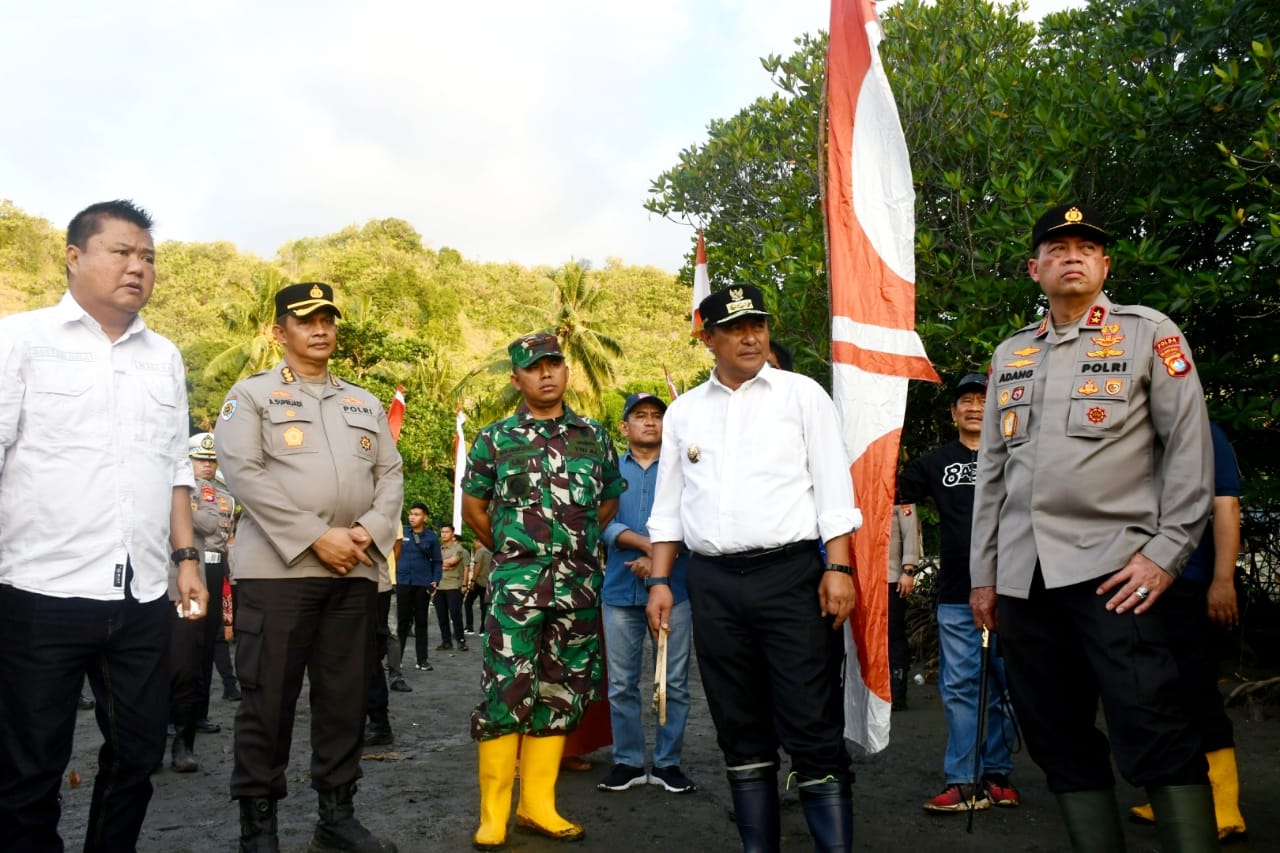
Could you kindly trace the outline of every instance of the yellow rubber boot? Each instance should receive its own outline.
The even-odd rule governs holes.
[[[1205,753],[1209,766],[1209,777],[1212,788],[1218,836],[1220,840],[1246,832],[1245,821],[1239,809],[1239,786],[1237,766],[1234,748],[1227,748]]]
[[[1129,812],[1131,819],[1139,823],[1152,824],[1155,822],[1154,812],[1150,802],[1139,805],[1130,807]]]
[[[480,791],[480,825],[473,838],[473,846],[479,850],[492,850],[501,848],[506,844],[508,819],[510,814],[517,759],[521,737],[514,733],[494,739],[478,741],[479,766],[478,771]]]
[[[555,789],[565,742],[565,735],[540,736],[524,736],[521,748],[520,793],[516,819],[516,827],[557,840],[580,841],[585,835],[584,828],[563,818],[556,810]]]

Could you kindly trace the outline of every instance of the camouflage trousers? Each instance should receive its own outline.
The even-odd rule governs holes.
[[[513,733],[538,735],[565,734],[576,728],[590,699],[598,697],[603,668],[599,634],[599,607],[567,610],[534,607],[494,601],[491,606],[484,636],[482,686],[484,698],[472,714],[471,731],[473,739],[486,740]]]

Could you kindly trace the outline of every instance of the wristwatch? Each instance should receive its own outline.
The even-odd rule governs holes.
[[[670,586],[670,582],[668,577],[651,577],[646,578],[644,582],[646,589],[656,586]]]
[[[852,575],[853,571],[850,566],[836,563],[828,563],[826,566],[826,571],[833,571],[848,575]]]
[[[902,570],[902,573],[910,577],[915,577],[919,571],[917,566],[912,566],[908,567],[904,566]]]
[[[171,553],[171,560],[174,564],[178,564],[188,560],[191,560],[199,562],[200,558],[200,552],[194,547],[179,548]]]

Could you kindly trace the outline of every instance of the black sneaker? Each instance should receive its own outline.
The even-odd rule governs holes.
[[[437,651],[447,651],[453,649],[452,643],[440,643],[436,648]]]
[[[424,661],[415,665],[415,669],[422,671],[433,671],[434,667],[428,661]]]
[[[389,690],[397,692],[412,692],[412,687],[410,687],[402,677],[392,680],[389,686]]]
[[[690,779],[685,776],[678,765],[663,767],[653,767],[649,775],[649,784],[662,786],[666,791],[674,793],[686,793],[696,791],[697,787]]]
[[[469,651],[468,646],[465,640],[460,640],[458,644],[458,651]]]
[[[645,771],[641,768],[623,764],[615,764],[609,774],[597,785],[597,789],[603,791],[623,791],[635,786],[646,784],[649,780]]]

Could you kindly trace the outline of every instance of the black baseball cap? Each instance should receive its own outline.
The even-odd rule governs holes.
[[[644,392],[634,393],[626,397],[622,414],[622,419],[625,420],[636,406],[643,402],[649,402],[657,405],[660,410],[665,413],[667,405],[660,397]]]
[[[979,373],[971,373],[964,376],[956,386],[954,394],[953,402],[958,401],[960,397],[967,393],[973,392],[985,394],[988,387],[988,375]]]
[[[704,328],[725,324],[747,316],[758,316],[767,318],[771,315],[766,309],[761,289],[751,285],[743,284],[730,286],[715,292],[703,299],[699,306],[699,312]]]

